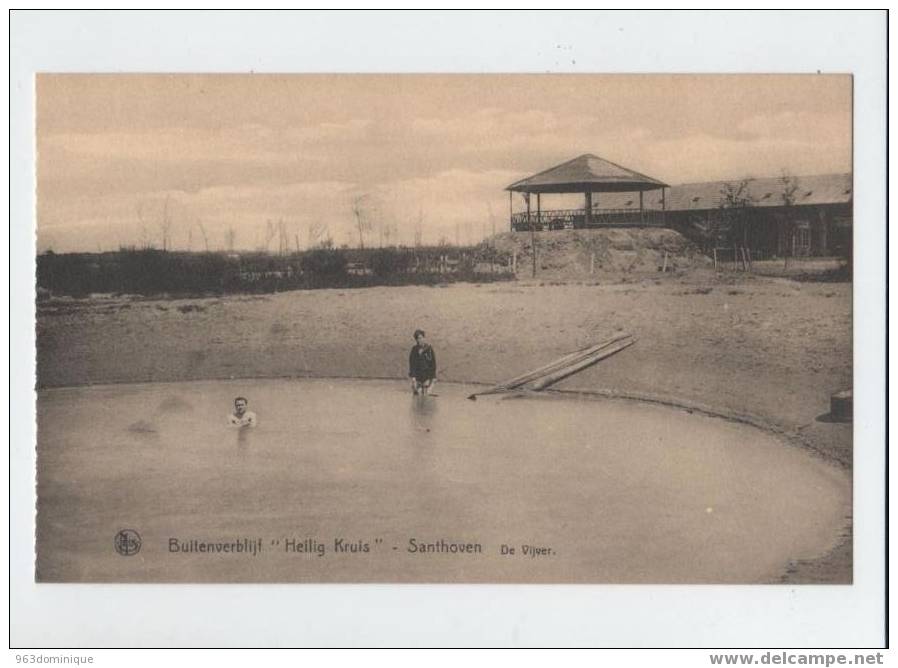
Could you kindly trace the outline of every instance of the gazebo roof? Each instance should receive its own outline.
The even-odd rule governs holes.
[[[509,185],[505,190],[535,193],[626,192],[653,190],[668,187],[665,183],[598,157],[592,154],[585,154],[571,160]]]

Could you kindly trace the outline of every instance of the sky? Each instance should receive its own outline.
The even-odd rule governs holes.
[[[336,245],[359,245],[358,219],[362,220],[364,245],[452,242],[471,243],[508,228],[509,198],[504,188],[514,181],[588,152],[671,184],[734,178],[851,172],[851,77],[844,75],[191,75],[41,74],[37,78],[37,251],[109,251],[125,246],[155,246],[193,250],[305,248],[330,237]],[[569,196],[544,196],[544,209],[583,205]],[[523,205],[516,194],[515,211]]]

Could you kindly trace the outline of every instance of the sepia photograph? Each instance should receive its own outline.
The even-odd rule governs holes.
[[[34,579],[40,583],[404,583],[849,585],[853,583],[853,315],[854,239],[853,84],[852,74],[484,74],[40,73],[35,76],[36,208],[36,517]],[[558,43],[556,58],[576,59]]]

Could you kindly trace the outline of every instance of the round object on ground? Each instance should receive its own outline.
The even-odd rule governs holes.
[[[834,420],[847,422],[852,420],[853,414],[853,394],[851,389],[834,393],[831,397],[831,416]]]

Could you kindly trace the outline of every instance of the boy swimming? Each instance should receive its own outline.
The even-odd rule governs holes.
[[[247,410],[248,400],[244,397],[237,397],[234,401],[234,411],[228,417],[228,423],[230,426],[243,427],[255,427],[257,424],[257,418],[255,413]]]

